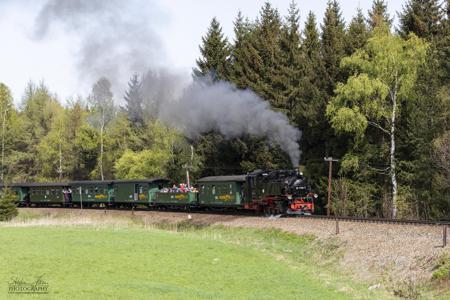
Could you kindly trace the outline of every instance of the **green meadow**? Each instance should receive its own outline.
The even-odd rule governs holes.
[[[137,225],[125,226],[30,226],[20,227],[0,226],[0,299],[219,299],[379,299],[388,297],[381,291],[368,291],[366,285],[352,283],[347,276],[335,271],[332,260],[320,259],[326,252],[333,253],[334,245],[319,245],[312,236],[301,237],[273,230],[265,230],[195,226],[185,223],[174,226],[168,224],[150,228]],[[26,282],[31,282],[39,278],[48,283],[48,294],[8,294],[8,288],[13,279],[20,279]]]

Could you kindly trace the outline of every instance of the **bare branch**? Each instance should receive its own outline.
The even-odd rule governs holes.
[[[375,127],[379,129],[388,135],[390,135],[390,132],[384,128],[380,125],[374,122],[370,121],[369,120],[368,124]]]

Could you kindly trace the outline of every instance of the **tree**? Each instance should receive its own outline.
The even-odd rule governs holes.
[[[369,16],[367,21],[371,29],[373,29],[383,23],[384,23],[390,28],[391,25],[393,20],[388,13],[387,7],[387,3],[383,0],[374,0],[372,6],[371,10],[368,11],[368,16]]]
[[[304,71],[301,88],[302,92],[302,99],[299,105],[296,121],[298,127],[303,133],[300,145],[302,152],[302,157],[301,164],[306,166],[305,173],[311,180],[314,189],[319,190],[323,189],[320,185],[322,175],[324,174],[323,155],[329,151],[327,145],[329,140],[329,135],[332,131],[325,115],[326,106],[329,96],[326,90],[326,72],[322,58],[320,36],[317,26],[315,14],[309,12],[303,29],[301,51],[304,59],[303,64]]]
[[[141,84],[138,77],[138,74],[133,74],[128,84],[128,89],[125,93],[124,99],[126,103],[125,108],[126,113],[127,111],[128,120],[134,125],[141,126],[144,124],[143,111],[143,98],[141,92]]]
[[[5,168],[4,163],[5,165],[5,138],[7,131],[8,124],[12,110],[14,110],[12,103],[12,97],[9,88],[4,84],[0,82],[0,114],[2,122],[2,129],[1,133],[2,137],[1,145],[1,168],[0,179],[3,183],[4,178]]]
[[[246,88],[250,86],[252,82],[256,82],[259,78],[253,69],[253,60],[258,56],[253,55],[256,50],[251,43],[254,27],[247,19],[245,19],[241,12],[239,12],[234,22],[234,32],[235,36],[233,45],[231,46],[230,59],[230,72],[228,78],[232,82],[239,88]]]
[[[437,138],[433,141],[433,145],[432,152],[434,163],[440,168],[442,176],[442,185],[448,190],[450,190],[450,130],[447,130],[443,135]]]
[[[360,142],[363,138],[369,125],[389,136],[390,140],[389,163],[389,168],[392,190],[392,217],[397,217],[397,202],[398,190],[396,164],[396,120],[399,114],[400,102],[409,100],[416,80],[418,67],[424,62],[427,48],[427,43],[413,35],[406,41],[391,34],[386,26],[378,26],[374,31],[374,35],[368,41],[366,46],[351,56],[343,59],[342,66],[351,70],[352,74],[345,84],[339,84],[336,89],[336,97],[328,104],[327,113],[334,129],[339,132],[353,133]],[[357,167],[358,157],[347,156],[347,163]]]
[[[321,51],[326,73],[325,83],[324,84],[329,95],[332,95],[337,82],[342,81],[344,78],[339,66],[341,58],[345,55],[345,24],[342,18],[340,7],[337,0],[330,0],[327,5],[322,26],[321,43]]]
[[[37,146],[37,161],[40,168],[39,179],[51,180],[57,177],[59,181],[61,181],[65,172],[68,161],[66,161],[64,156],[70,149],[69,145],[70,141],[67,139],[66,128],[67,123],[65,110],[61,107],[58,107],[49,131],[47,135],[40,140]]]
[[[82,129],[88,126],[87,121],[88,111],[85,101],[80,96],[74,100],[69,99],[67,102],[67,106],[64,112],[64,139],[68,146],[64,146],[65,150],[64,162],[65,170],[65,174],[67,178],[76,179],[88,179],[88,174],[93,170],[89,166],[89,162],[85,161],[85,152],[91,143],[86,140],[80,143],[80,136],[86,132]]]
[[[5,187],[0,192],[0,222],[4,221],[8,221],[12,219],[18,215],[18,211],[16,206],[14,202],[17,201],[17,197],[9,188]]]
[[[51,129],[53,121],[61,107],[57,100],[49,91],[43,82],[37,86],[30,82],[27,87],[24,99],[22,104],[23,110],[16,125],[22,127],[17,145],[15,157],[17,161],[13,164],[16,166],[15,172],[22,173],[21,180],[40,180],[41,167],[38,160],[39,155],[38,146],[41,140],[48,134]]]
[[[438,200],[432,207],[433,213],[440,219],[446,219],[450,217],[450,147],[450,130],[448,130],[440,136],[434,140],[432,149],[432,153],[433,161],[437,168],[438,168],[438,172],[434,173],[433,181],[440,196],[437,200]]]
[[[138,152],[134,152],[131,150],[126,150],[122,156],[117,160],[114,166],[116,177],[120,179],[139,179],[159,177],[165,177],[166,175],[164,168],[169,158],[163,151],[157,150],[145,150]]]
[[[78,130],[77,134],[72,145],[75,150],[76,155],[75,164],[76,168],[72,176],[73,179],[90,179],[91,175],[96,173],[96,168],[98,165],[98,157],[99,159],[98,150],[100,145],[99,140],[99,134],[97,130],[93,127],[87,123],[83,123]]]
[[[113,95],[111,91],[111,85],[108,79],[102,77],[94,84],[89,100],[93,110],[92,121],[95,127],[99,128],[100,132],[100,147],[99,164],[101,180],[104,180],[103,157],[104,159],[104,134],[105,128],[114,116],[114,108]]]
[[[362,48],[365,44],[369,36],[369,33],[364,16],[361,9],[358,7],[357,15],[353,17],[347,31],[346,38],[346,55],[350,55],[355,52],[355,50]]]
[[[116,178],[138,178],[165,177],[170,175],[175,179],[181,180],[184,173],[183,169],[190,155],[185,139],[177,132],[173,129],[162,125],[159,121],[149,122],[147,129],[147,134],[143,133],[148,139],[147,144],[145,149],[135,149],[137,150],[126,149],[115,159],[114,168]],[[192,164],[192,168],[195,174],[197,170],[198,159],[195,158]]]
[[[225,79],[228,73],[227,60],[230,54],[230,51],[227,39],[223,35],[221,26],[217,19],[213,18],[211,22],[206,35],[202,39],[202,45],[198,48],[200,49],[201,57],[196,60],[197,67],[193,69],[193,74],[194,78],[210,76],[212,81],[223,79]]]
[[[280,94],[277,90],[280,80],[277,76],[279,75],[281,60],[281,53],[280,44],[282,23],[278,11],[270,5],[267,1],[260,10],[260,16],[254,24],[250,24],[241,17],[236,20],[235,25],[236,42],[233,46],[230,61],[232,63],[230,79],[237,84],[238,88],[249,88],[276,107],[282,108],[279,104],[283,102]]]
[[[299,11],[296,6],[295,2],[291,2],[285,24],[282,27],[280,39],[280,61],[275,80],[276,88],[279,92],[278,102],[273,105],[286,114],[290,120],[294,120],[295,118],[302,91],[303,65],[302,53],[300,48],[301,44],[300,38],[299,19]]]
[[[303,42],[301,47],[302,51],[305,55],[308,60],[311,61],[311,64],[318,65],[320,61],[320,44],[319,33],[317,27],[316,18],[313,12],[311,10],[308,14],[302,34],[303,34]]]
[[[418,37],[430,40],[441,32],[441,27],[443,20],[443,12],[441,9],[440,1],[436,0],[409,0],[403,7],[403,11],[399,15],[400,23],[399,32],[402,37],[406,38],[410,32],[415,33]]]

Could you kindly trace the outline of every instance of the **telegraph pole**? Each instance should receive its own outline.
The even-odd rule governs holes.
[[[332,177],[332,163],[334,162],[336,162],[340,161],[338,159],[334,159],[331,157],[324,157],[324,161],[328,162],[329,173],[328,176],[328,193],[327,212],[327,216],[330,216],[331,202],[331,195],[332,187],[331,183]]]

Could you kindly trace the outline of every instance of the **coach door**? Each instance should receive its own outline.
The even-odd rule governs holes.
[[[141,185],[139,184],[134,184],[134,187],[133,200],[136,201],[139,199],[139,190]]]
[[[142,182],[141,184],[134,184],[134,188],[133,199],[134,201],[143,200],[146,198],[145,195],[145,194],[147,191],[147,190]]]

